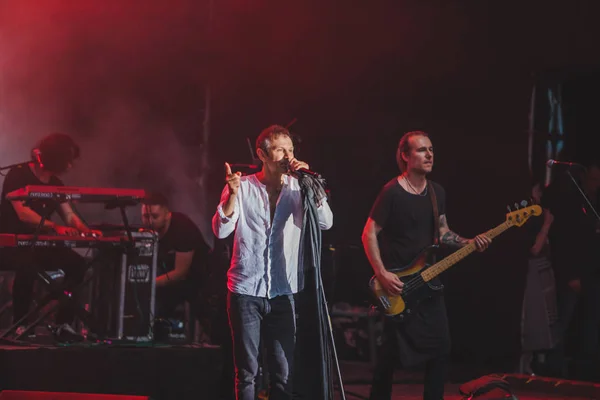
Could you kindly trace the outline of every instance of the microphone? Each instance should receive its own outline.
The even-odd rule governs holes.
[[[41,160],[41,152],[40,150],[36,148],[37,149],[33,149],[32,154],[33,152],[33,161],[39,164],[41,168],[44,168],[44,166]]]
[[[295,171],[289,171],[292,173],[297,173],[301,175],[309,175],[315,178],[321,178],[321,175],[318,173],[304,168],[300,168]]]
[[[555,165],[565,165],[570,167],[575,165],[580,166],[582,165],[577,163],[571,162],[564,162],[551,159],[547,161],[546,165],[549,167],[551,167]]]
[[[294,174],[303,175],[307,175],[320,179],[321,175],[318,173],[304,168],[300,168],[294,171],[290,171],[289,159],[286,158],[282,160],[282,165],[287,169],[289,173]]]

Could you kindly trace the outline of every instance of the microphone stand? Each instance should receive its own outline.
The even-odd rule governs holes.
[[[34,161],[30,160],[28,160],[28,161],[17,163],[6,166],[0,166],[0,171],[1,171],[14,168],[14,167],[25,166]]]
[[[323,392],[330,386],[332,395],[335,390],[335,384],[333,380],[333,373],[329,370],[334,366],[337,374],[339,393],[342,400],[346,400],[346,394],[344,387],[334,336],[332,323],[321,274],[321,246],[322,242],[320,228],[316,226],[315,239],[311,238],[311,248],[312,264],[314,272],[314,282],[310,283],[314,285],[315,304],[318,310],[317,317],[320,330],[318,336],[321,341],[320,345],[321,355],[324,359],[323,370],[321,371],[323,380],[322,386]],[[314,203],[313,199],[309,197],[313,195],[316,190],[315,186],[324,185],[324,179],[319,178],[315,178],[315,174],[296,171],[291,174],[297,174],[303,197],[303,203],[307,202]],[[301,339],[297,339],[297,346],[306,346],[308,342],[305,337]],[[310,222],[306,222],[302,229],[312,231]],[[305,211],[305,218],[310,219],[306,214],[310,213],[312,208],[309,206]],[[303,369],[307,367],[306,360],[302,360],[300,367]],[[299,397],[304,398],[308,393],[298,393]],[[302,239],[306,241],[305,232],[303,232]],[[331,363],[335,365],[329,365],[328,358],[332,358]],[[304,373],[303,380],[307,379],[308,374]],[[308,311],[306,309],[298,311],[301,313]],[[313,208],[316,210],[316,203]]]
[[[568,170],[567,168],[567,173],[573,183],[590,208],[593,212],[599,223],[600,221],[600,216],[597,211],[592,204],[571,173],[569,168]]]

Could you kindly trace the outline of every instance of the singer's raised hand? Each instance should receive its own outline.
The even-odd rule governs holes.
[[[289,168],[291,172],[296,171],[299,169],[304,169],[309,170],[310,168],[308,164],[306,162],[300,161],[295,158],[291,158],[289,161]]]
[[[241,172],[239,171],[232,173],[231,167],[226,161],[225,166],[226,182],[228,186],[230,194],[236,195],[240,186],[241,176]]]

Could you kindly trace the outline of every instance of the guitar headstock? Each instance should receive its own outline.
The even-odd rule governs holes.
[[[507,221],[512,225],[519,227],[526,223],[530,217],[534,216],[538,216],[542,214],[542,208],[536,204],[528,205],[529,203],[524,200],[520,203],[514,203],[514,211],[511,210],[510,205],[508,208],[508,212],[506,216]]]

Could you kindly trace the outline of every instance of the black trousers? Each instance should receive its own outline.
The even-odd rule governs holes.
[[[547,362],[550,375],[562,376],[563,368],[566,361],[567,334],[574,321],[577,307],[581,307],[580,321],[577,321],[578,328],[576,332],[576,345],[574,349],[574,368],[569,378],[585,380],[598,380],[600,376],[597,371],[600,364],[600,343],[599,339],[600,329],[600,280],[598,276],[589,275],[581,278],[581,289],[580,294],[571,289],[565,281],[557,282],[558,308],[558,320],[555,327],[559,340],[554,349],[549,353]]]
[[[392,400],[393,377],[394,371],[398,365],[401,367],[401,362],[398,356],[399,352],[397,340],[394,339],[394,332],[395,326],[390,323],[386,323],[384,327],[384,339],[382,344],[379,349],[377,363],[373,375],[369,400]],[[447,363],[447,356],[442,354],[432,358],[425,363],[424,387],[423,400],[442,400],[444,397],[444,388]]]
[[[2,250],[3,264],[15,270],[15,277],[12,290],[13,304],[13,321],[17,321],[27,314],[33,299],[33,289],[37,276],[38,271],[62,270],[65,274],[64,290],[71,292],[73,301],[65,301],[61,302],[56,318],[56,323],[60,324],[73,322],[77,305],[77,292],[73,290],[83,281],[86,270],[86,264],[84,259],[72,250],[64,248],[37,248],[33,249],[19,248],[6,248]]]
[[[370,400],[392,400],[393,373],[396,366],[407,367],[425,363],[424,389],[423,400],[442,400],[444,395],[445,376],[448,356],[450,352],[450,338],[444,300],[442,296],[436,296],[422,302],[415,312],[404,322],[400,323],[386,316],[384,323],[383,342],[379,349],[377,364],[373,373]]]
[[[198,286],[188,279],[175,282],[165,286],[156,288],[156,304],[155,317],[160,318],[175,318],[175,309],[185,301],[189,302],[196,317],[200,317],[199,312],[199,304],[198,300],[199,296],[199,290]]]

